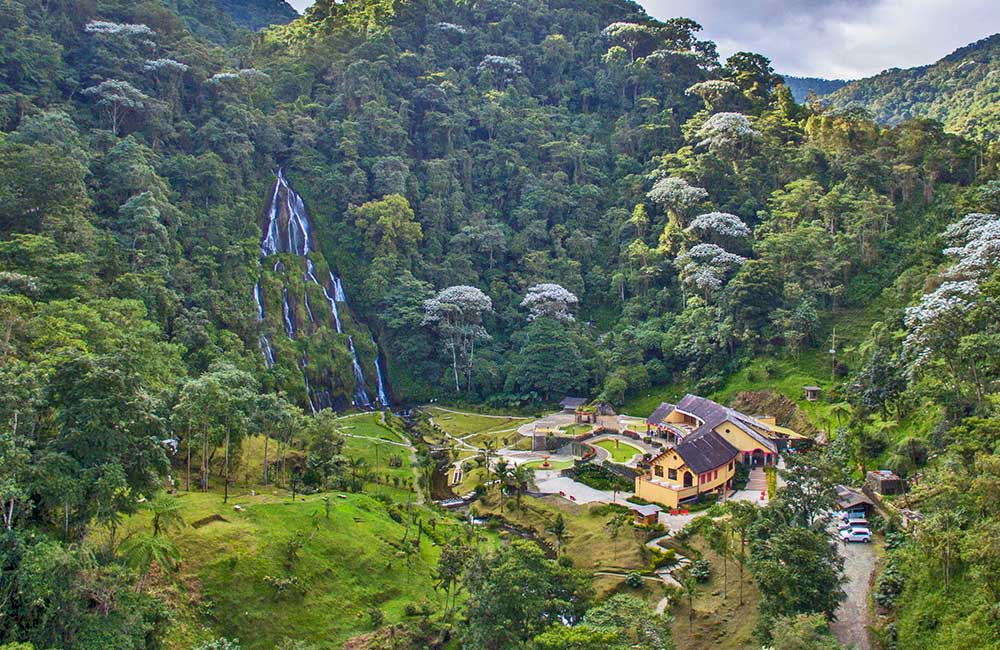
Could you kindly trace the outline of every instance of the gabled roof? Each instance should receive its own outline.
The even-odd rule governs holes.
[[[668,415],[673,412],[675,408],[673,404],[664,402],[659,405],[647,419],[647,423],[651,425],[657,425],[662,424]]]
[[[579,408],[587,403],[587,398],[567,396],[558,404],[564,408]]]
[[[708,433],[726,421],[730,421],[736,424],[765,448],[773,452],[777,452],[777,447],[773,440],[760,432],[772,430],[769,426],[751,417],[740,412],[699,396],[688,394],[675,406],[676,410],[689,414],[701,421],[702,425],[686,438],[691,439]]]
[[[739,450],[714,431],[710,431],[700,435],[688,437],[674,448],[688,466],[695,472],[700,474],[720,467],[727,464],[739,455]]]
[[[837,499],[837,504],[842,509],[848,509],[853,506],[862,505],[874,507],[874,502],[862,493],[849,487],[841,485],[836,485]]]

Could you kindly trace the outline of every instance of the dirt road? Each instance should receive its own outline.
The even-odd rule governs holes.
[[[867,614],[869,582],[876,565],[877,556],[874,544],[843,544],[838,541],[841,553],[844,558],[844,568],[847,581],[844,587],[847,597],[842,603],[836,614],[836,619],[831,626],[833,633],[841,644],[861,650],[870,650],[871,646],[868,638],[867,627],[868,618]]]

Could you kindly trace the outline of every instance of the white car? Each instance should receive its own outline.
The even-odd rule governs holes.
[[[840,538],[843,543],[871,543],[871,533],[869,529],[865,527],[855,527],[840,531]]]

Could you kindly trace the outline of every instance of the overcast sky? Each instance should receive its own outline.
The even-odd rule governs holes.
[[[682,16],[694,19],[703,25],[705,38],[715,41],[723,59],[739,49],[758,52],[771,58],[778,73],[833,78],[855,78],[872,75],[890,67],[910,67],[933,62],[957,48],[1000,31],[1000,3],[996,0],[638,0],[650,14],[659,19]],[[288,0],[299,10],[311,4],[313,0]]]

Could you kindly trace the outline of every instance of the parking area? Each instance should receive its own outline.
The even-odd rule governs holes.
[[[870,650],[867,626],[868,621],[867,610],[870,581],[877,562],[876,544],[852,543],[847,544],[837,541],[841,554],[844,559],[844,570],[847,581],[844,586],[847,597],[842,603],[836,614],[836,619],[831,623],[831,628],[838,641],[846,647],[852,647],[858,650]]]

